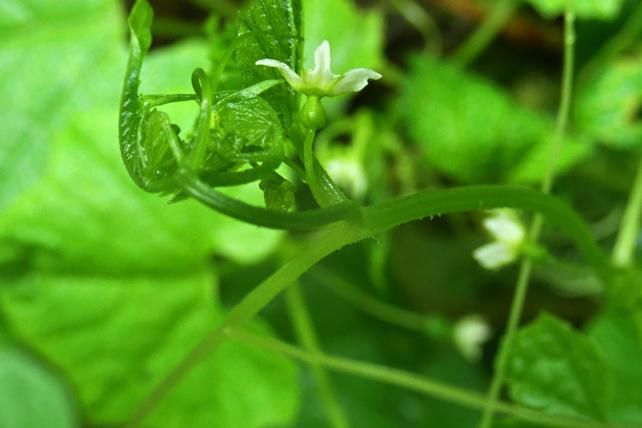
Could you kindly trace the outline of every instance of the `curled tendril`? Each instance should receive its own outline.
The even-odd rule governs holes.
[[[267,80],[238,91],[216,91],[225,65],[238,45],[238,41],[232,44],[211,76],[202,69],[196,69],[192,75],[193,94],[143,95],[139,93],[142,65],[151,44],[151,26],[153,11],[146,0],[138,0],[133,7],[129,20],[131,39],[128,62],[121,100],[119,136],[122,157],[130,176],[139,187],[148,192],[175,195],[173,201],[191,197],[222,213],[253,224],[280,229],[309,230],[340,220],[357,217],[360,211],[358,204],[342,200],[330,209],[321,209],[292,213],[282,212],[249,205],[217,192],[214,187],[239,185],[274,177],[276,168],[285,160],[284,145],[286,138],[276,113],[260,95],[275,86],[281,84],[281,80]],[[182,138],[180,130],[159,107],[176,102],[196,102],[200,109],[191,134],[187,139]]]

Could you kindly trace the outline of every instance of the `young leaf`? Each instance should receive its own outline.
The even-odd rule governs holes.
[[[600,420],[605,420],[611,386],[611,374],[600,353],[590,340],[566,323],[550,315],[544,314],[535,321],[520,330],[512,343],[507,373],[507,381],[512,399],[521,404],[554,414],[584,417]]]
[[[608,419],[612,423],[624,426],[642,426],[642,375],[642,313],[641,309],[619,308],[614,308],[599,316],[593,321],[588,329],[587,334],[599,348],[604,356],[606,363],[612,371],[614,375],[613,394],[609,404]]]
[[[90,425],[109,426],[121,425],[168,371],[222,319],[223,313],[216,300],[214,278],[205,271],[172,276],[144,276],[133,272],[121,278],[114,277],[32,274],[4,286],[0,292],[0,308],[11,326],[23,341],[33,347],[62,370],[77,392]],[[287,424],[293,416],[297,403],[297,375],[295,366],[286,359],[231,343],[224,344],[192,370],[180,384],[162,402],[148,420],[149,426],[209,428],[213,426],[258,428],[266,426]]]
[[[5,344],[0,344],[0,426],[4,427],[37,428],[47,427],[52,428],[72,428],[80,426],[76,420],[75,410],[68,392],[60,381],[42,367],[35,361],[16,348]]]
[[[431,58],[426,57],[414,59],[409,78],[404,84],[400,107],[404,121],[412,138],[423,147],[424,156],[439,171],[459,181],[470,183],[505,181],[532,182],[540,180],[547,171],[553,127],[552,119],[518,105],[496,86],[450,65]],[[565,139],[559,156],[558,167],[568,167],[582,159],[591,147],[573,139]]]
[[[212,134],[212,148],[216,156],[221,156],[228,161],[243,161],[262,162],[276,160],[280,162],[284,155],[283,142],[283,130],[276,114],[267,102],[260,98],[250,98],[241,101],[221,103],[214,115],[217,125]]]
[[[292,184],[276,173],[273,173],[263,178],[260,183],[260,187],[264,194],[264,199],[266,208],[274,210],[286,212],[292,208],[295,203],[294,188]]]
[[[529,3],[542,15],[547,18],[554,18],[564,14],[567,6],[570,3],[577,17],[585,19],[598,19],[609,20],[617,17],[624,2],[623,0],[571,0],[569,3],[569,0],[525,0]]]
[[[289,65],[294,70],[300,70],[302,42],[301,25],[301,9],[300,0],[252,0],[246,11],[240,15],[239,43],[236,56],[237,64],[243,74],[245,86],[250,86],[263,81],[273,79],[281,79],[277,72],[265,67],[260,67],[255,64],[258,60],[268,58],[277,60]],[[295,94],[289,86],[283,85],[273,89],[263,96],[277,112],[286,126],[290,124],[293,117],[297,112],[297,107]]]

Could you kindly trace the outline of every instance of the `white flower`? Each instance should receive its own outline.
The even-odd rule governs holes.
[[[485,269],[496,270],[513,262],[519,257],[526,235],[524,228],[515,215],[509,210],[497,210],[495,214],[485,219],[483,222],[484,227],[492,237],[494,241],[479,248],[474,251],[473,256]]]
[[[492,336],[492,331],[486,320],[481,316],[476,314],[472,314],[464,317],[457,321],[453,330],[453,340],[457,348],[466,359],[472,362],[476,361],[481,357],[482,349],[482,345]]]
[[[366,194],[368,185],[366,174],[362,165],[358,160],[348,156],[334,158],[328,161],[326,165],[326,169],[331,178],[341,187],[347,190],[350,195],[358,199],[362,198]]]
[[[341,75],[334,74],[331,70],[331,55],[329,41],[323,41],[320,46],[316,49],[314,57],[315,64],[313,69],[304,71],[301,77],[285,63],[272,59],[262,59],[257,61],[255,65],[259,65],[276,68],[295,91],[314,96],[335,96],[351,92],[357,92],[363,89],[367,84],[369,79],[375,80],[380,79],[382,75],[372,70],[364,68],[360,68],[352,69]]]

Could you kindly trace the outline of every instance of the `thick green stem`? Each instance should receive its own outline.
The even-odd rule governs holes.
[[[298,284],[286,289],[285,296],[289,314],[295,329],[298,340],[305,349],[312,353],[321,353],[321,348],[312,321],[308,312],[306,303]],[[330,426],[333,428],[349,428],[350,424],[337,399],[329,376],[322,365],[312,362],[311,365],[313,374],[318,387],[321,400],[325,407]]]
[[[480,428],[490,428],[494,417],[495,405],[504,382],[509,359],[511,346],[519,325],[528,290],[532,266],[532,259],[526,256],[521,263],[515,288],[515,292],[511,306],[508,322],[496,363],[494,375],[489,389],[487,405],[481,419]],[[565,41],[563,73],[561,95],[554,141],[550,150],[547,174],[542,182],[541,190],[545,194],[549,194],[552,190],[557,168],[557,162],[568,123],[572,98],[574,63],[575,29],[574,25],[575,15],[568,6],[565,15]],[[537,213],[530,228],[528,239],[532,244],[536,244],[540,236],[544,220],[541,215]],[[608,281],[608,277],[603,275],[602,279]]]
[[[603,278],[608,278],[608,259],[592,239],[588,228],[570,208],[555,198],[530,189],[506,186],[477,186],[465,188],[422,192],[406,197],[393,200],[360,210],[361,219],[357,221],[346,221],[328,225],[309,238],[295,257],[260,284],[232,309],[224,321],[202,340],[183,360],[175,369],[170,372],[143,403],[132,418],[128,426],[138,426],[168,392],[179,383],[183,376],[212,351],[223,340],[226,329],[237,327],[253,318],[258,312],[320,260],[344,246],[378,234],[407,222],[441,214],[508,207],[540,212],[562,227],[585,258]]]
[[[497,0],[497,2],[493,7],[488,16],[476,30],[459,48],[453,55],[452,60],[457,64],[461,66],[466,66],[472,63],[490,44],[505,25],[515,9],[517,4],[516,0]]]
[[[177,385],[186,374],[225,339],[225,332],[232,328],[238,327],[250,320],[264,307],[289,286],[297,281],[300,276],[316,263],[339,248],[362,239],[369,235],[367,231],[352,224],[344,222],[340,222],[329,226],[313,235],[305,246],[305,250],[298,253],[296,257],[289,261],[252,291],[238,304],[230,311],[221,324],[213,330],[195,347],[182,360],[162,381],[142,403],[127,423],[126,427],[138,427],[167,393]]]
[[[642,159],[641,159],[633,186],[631,192],[622,220],[616,243],[613,250],[612,261],[615,266],[623,268],[630,267],[633,261],[636,244],[640,229],[640,223],[642,216]]]
[[[388,367],[337,357],[330,356],[315,352],[309,352],[278,340],[258,335],[238,329],[231,329],[226,332],[232,339],[240,341],[254,347],[285,355],[315,365],[321,365],[351,375],[415,391],[426,395],[453,402],[465,407],[477,410],[484,408],[486,402],[484,397],[478,394],[432,380],[419,375]],[[497,403],[498,411],[542,426],[576,428],[606,428],[605,424],[565,417],[553,416],[505,403]]]

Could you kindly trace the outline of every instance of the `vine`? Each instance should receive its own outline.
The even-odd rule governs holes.
[[[336,76],[330,69],[330,48],[326,41],[316,50],[316,69],[302,72],[297,47],[258,42],[252,32],[253,22],[263,18],[282,23],[292,40],[299,40],[296,13],[287,9],[283,17],[270,15],[280,12],[264,8],[244,21],[240,37],[228,48],[211,74],[199,68],[192,75],[193,94],[139,95],[142,64],[151,44],[152,9],[145,0],[138,0],[130,14],[131,46],[121,104],[119,133],[122,158],[133,181],[145,191],[173,196],[175,200],[190,197],[220,213],[248,223],[269,228],[312,232],[299,246],[298,253],[244,297],[228,314],[156,387],[128,421],[127,427],[138,427],[168,393],[198,363],[224,341],[230,338],[303,360],[313,365],[334,428],[350,426],[335,397],[324,367],[415,390],[483,411],[482,428],[491,426],[495,410],[548,426],[598,427],[603,425],[554,416],[498,402],[498,396],[504,381],[509,346],[515,334],[526,295],[532,263],[529,258],[523,259],[495,376],[486,398],[399,371],[323,355],[296,281],[322,259],[345,246],[367,239],[406,223],[435,216],[472,211],[511,208],[536,213],[528,238],[533,244],[538,239],[544,219],[560,227],[604,284],[610,285],[614,271],[607,256],[595,242],[587,225],[569,206],[550,194],[555,176],[557,154],[566,129],[571,100],[574,36],[573,13],[567,10],[564,76],[556,136],[551,151],[551,161],[540,191],[514,186],[474,186],[425,191],[364,207],[341,192],[315,156],[316,131],[326,122],[321,98],[361,90],[370,80],[382,77],[372,70],[355,69]],[[306,350],[244,332],[244,325],[288,288],[288,305],[299,337]],[[481,51],[514,8],[514,1],[502,1],[490,19],[460,51],[458,59],[466,64]],[[274,70],[255,70],[259,77],[243,88],[220,90],[224,68],[235,56],[243,65],[277,69],[288,85],[273,77]],[[200,110],[192,133],[185,136],[158,107],[174,102],[195,102]],[[223,194],[215,188],[260,181],[267,207],[253,206]],[[294,199],[291,183],[280,174],[280,166],[287,166],[297,178],[306,184],[318,208],[291,212]],[[423,320],[364,299],[346,290],[347,299],[362,300],[370,313],[416,329]],[[631,250],[630,238],[639,220],[639,210],[631,208],[621,246],[628,256]],[[642,185],[637,185],[631,204],[636,206],[642,196]],[[252,48],[272,57],[242,57]]]

